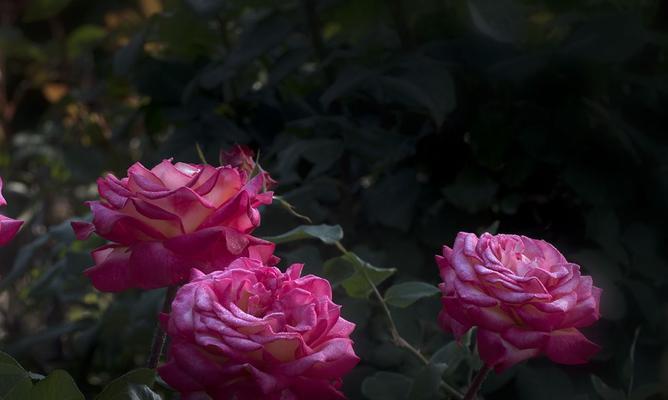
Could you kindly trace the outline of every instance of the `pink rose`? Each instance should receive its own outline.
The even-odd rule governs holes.
[[[259,206],[272,203],[272,192],[262,192],[269,179],[267,173],[261,173],[250,179],[247,172],[233,166],[218,167],[180,163],[173,164],[169,159],[149,170],[138,162],[129,168],[127,177],[120,179],[110,174],[98,180],[98,189],[102,200],[89,203],[93,216],[93,223],[77,222],[72,225],[79,239],[85,239],[93,232],[112,242],[93,251],[95,266],[85,272],[98,290],[114,292],[132,288],[151,289],[185,282],[192,267],[196,266],[205,272],[221,269],[237,257],[252,257],[273,264],[278,260],[273,256],[274,244],[248,235],[260,224]]]
[[[273,267],[265,267],[257,260],[240,258],[224,270],[205,275],[195,270],[191,281],[178,291],[169,316],[163,315],[163,322],[170,337],[169,360],[158,369],[160,376],[187,399],[240,400],[262,399],[275,400],[304,399],[345,399],[337,389],[341,383],[341,378],[358,363],[359,359],[355,354],[349,336],[354,328],[353,324],[340,317],[340,307],[332,302],[331,286],[327,280],[311,275],[300,277],[302,265],[294,264],[284,273]]]
[[[480,356],[487,365],[501,371],[523,360],[543,354],[555,362],[565,364],[584,364],[600,347],[586,339],[577,329],[594,323],[599,317],[599,302],[601,289],[593,286],[591,276],[581,276],[579,266],[568,262],[560,252],[547,242],[514,235],[492,235],[485,233],[479,239],[475,234],[459,232],[453,248],[443,246],[443,256],[435,257],[444,283],[441,284],[443,308],[439,316],[439,322],[445,330],[451,331],[457,339],[473,326],[477,326],[477,340]]]
[[[22,225],[23,221],[16,220],[0,215],[0,245],[4,245],[13,239],[16,234]],[[7,203],[1,193],[3,185],[2,179],[0,177],[0,206],[6,205]]]

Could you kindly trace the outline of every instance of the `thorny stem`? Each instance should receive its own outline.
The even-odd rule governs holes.
[[[380,303],[383,310],[387,318],[390,327],[390,331],[393,341],[397,346],[405,348],[418,358],[423,364],[428,365],[429,361],[422,353],[403,338],[400,334],[394,321],[388,306],[383,297],[380,293],[377,287],[368,275],[365,269],[361,269],[362,274],[369,285],[372,289],[373,293]],[[445,382],[441,382],[441,387],[457,399],[462,399],[462,394],[457,390]],[[348,254],[347,249],[338,241],[334,243],[338,250],[344,254]]]
[[[365,269],[360,269],[363,276],[372,290],[375,296],[380,303],[389,323],[390,331],[394,344],[398,346],[406,349],[418,358],[423,364],[428,365],[429,361],[422,353],[403,338],[400,334],[387,304],[373,281],[369,276]],[[455,388],[442,380],[439,387],[445,391],[454,398],[458,400],[463,400],[464,396]],[[288,202],[279,197],[274,196],[281,204],[284,207],[294,214],[311,222],[307,217],[297,213],[292,205]],[[346,255],[350,253],[339,240],[332,244],[343,254]]]
[[[485,364],[478,372],[475,377],[464,397],[463,400],[474,400],[479,390],[491,369]]]
[[[154,334],[151,349],[147,363],[147,367],[151,369],[155,369],[162,355],[164,345],[166,341],[166,333],[162,328],[158,320]],[[175,285],[168,287],[162,307],[162,313],[168,313],[171,308],[171,304],[179,286]]]

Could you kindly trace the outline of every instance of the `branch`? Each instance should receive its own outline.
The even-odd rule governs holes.
[[[393,342],[396,346],[405,348],[417,358],[425,365],[429,365],[429,359],[423,355],[420,351],[403,338],[400,334],[392,316],[390,309],[373,281],[369,276],[366,270],[362,267],[361,271],[364,278],[371,288],[375,296],[378,300],[388,321]],[[442,380],[439,386],[457,400],[461,400],[465,397],[455,388]],[[350,253],[339,240],[332,244],[345,256]],[[292,205],[286,201],[279,198],[282,203],[286,205],[294,213],[301,216],[301,214],[297,214]],[[304,216],[304,218],[309,218]],[[367,263],[362,260],[362,262]]]
[[[155,331],[148,360],[147,361],[147,367],[151,369],[155,369],[161,357],[166,340],[166,333],[162,328],[159,320],[158,322]],[[171,305],[179,286],[175,285],[168,287],[163,304],[161,313],[170,313]]]
[[[391,312],[383,297],[375,284],[368,275],[365,269],[361,269],[362,274],[367,282],[371,287],[374,294],[380,303],[389,323],[391,336],[395,345],[405,348],[421,361],[423,364],[428,365],[429,361],[422,353],[403,338],[400,334],[391,314]],[[445,382],[442,381],[440,386],[457,399],[461,400],[463,396],[459,391]],[[347,250],[338,240],[334,245],[344,254],[348,254]]]
[[[464,396],[463,400],[474,400],[478,392],[487,376],[492,369],[485,364],[478,372],[475,377],[465,396]]]

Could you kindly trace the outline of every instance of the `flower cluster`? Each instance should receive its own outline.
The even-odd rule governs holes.
[[[260,207],[272,202],[274,180],[255,163],[251,149],[240,146],[221,154],[221,167],[164,161],[149,170],[139,163],[130,167],[126,176],[120,179],[110,174],[98,181],[100,200],[89,202],[93,221],[72,223],[78,238],[83,239],[95,232],[110,242],[92,252],[95,265],[84,272],[98,290],[115,292],[132,288],[149,289],[179,285],[169,313],[161,314],[161,323],[170,338],[167,361],[157,369],[161,377],[186,400],[301,399],[344,399],[340,389],[342,377],[359,362],[350,336],[356,326],[341,317],[340,307],[333,302],[330,282],[313,275],[301,276],[302,265],[296,263],[283,272],[275,267],[274,244],[251,235],[260,223]],[[444,245],[442,255],[435,258],[441,273],[442,310],[437,318],[443,328],[459,338],[476,326],[479,354],[487,367],[502,371],[521,361],[543,354],[559,364],[585,363],[599,348],[577,330],[598,320],[601,290],[593,285],[591,277],[581,275],[579,266],[569,262],[551,244],[521,236],[459,233],[452,249]],[[12,236],[21,224],[0,215],[0,244]]]
[[[340,307],[332,302],[331,286],[327,280],[310,275],[300,277],[301,265],[293,265],[284,273],[275,267],[274,244],[253,236],[252,231],[260,225],[259,207],[271,203],[273,196],[267,189],[275,185],[275,181],[254,162],[252,151],[246,147],[237,146],[228,152],[221,152],[221,166],[186,164],[166,160],[149,170],[138,162],[130,167],[126,177],[120,179],[110,174],[98,181],[100,200],[89,203],[93,216],[92,222],[74,222],[72,226],[80,240],[95,233],[110,242],[92,252],[95,265],[84,272],[99,291],[117,292],[132,288],[148,289],[180,285],[169,314],[163,316],[163,325],[170,337],[167,363],[159,368],[159,375],[186,399],[305,399],[309,398],[344,399],[338,388],[344,375],[358,363],[350,337],[355,325],[340,317]]]

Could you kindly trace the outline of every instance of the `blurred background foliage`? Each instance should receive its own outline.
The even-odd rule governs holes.
[[[277,193],[316,223],[341,224],[346,246],[378,267],[398,269],[380,288],[407,281],[439,282],[433,257],[459,230],[521,233],[550,241],[585,269],[603,289],[601,321],[584,332],[604,348],[588,366],[560,367],[539,358],[488,380],[483,391],[486,399],[658,399],[668,395],[668,282],[667,277],[668,127],[668,1],[650,0],[307,0],[278,2],[266,0],[0,0],[0,169],[10,206],[2,212],[28,221],[16,241],[0,251],[0,348],[17,358],[27,370],[41,374],[66,368],[88,398],[120,374],[144,364],[162,292],[125,292],[114,296],[94,291],[81,272],[92,263],[88,254],[100,241],[75,242],[68,221],[88,215],[83,202],[96,197],[95,179],[109,170],[121,176],[133,161],[152,165],[164,158],[198,162],[196,143],[213,164],[220,148],[239,142],[260,150],[261,163],[280,183]],[[345,316],[359,325],[353,337],[362,362],[346,380],[344,390],[351,399],[437,399],[440,375],[456,387],[466,386],[477,363],[473,344],[458,344],[437,328],[438,295],[425,298],[405,308],[391,307],[401,334],[434,361],[427,367],[391,342],[384,317],[374,299],[350,297],[341,286],[335,293]],[[306,270],[342,282],[336,250],[314,240],[279,245],[283,263],[306,262]],[[302,223],[279,206],[265,208],[260,236],[278,235]]]

